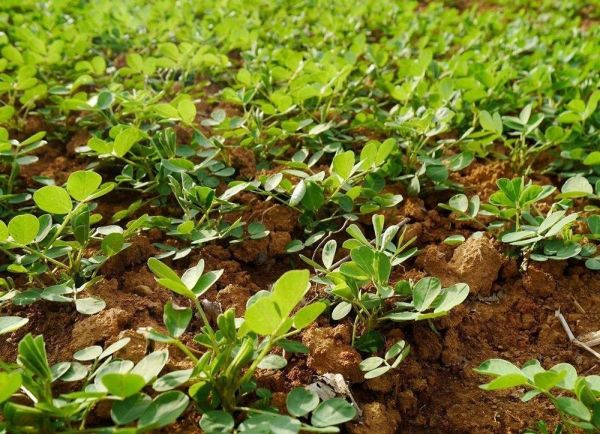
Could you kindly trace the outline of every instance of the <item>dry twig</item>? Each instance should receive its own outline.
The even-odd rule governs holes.
[[[574,345],[584,349],[593,355],[600,360],[600,354],[593,349],[586,343],[579,341],[574,335],[566,320],[560,311],[561,310],[556,310],[555,315],[560,321],[568,337],[570,342]]]

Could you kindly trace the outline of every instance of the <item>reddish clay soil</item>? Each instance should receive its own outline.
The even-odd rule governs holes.
[[[433,433],[517,433],[543,419],[554,423],[553,413],[541,399],[521,404],[518,391],[492,393],[481,391],[477,386],[486,381],[472,370],[487,358],[499,357],[521,363],[536,357],[547,368],[558,362],[570,362],[583,374],[600,374],[598,361],[570,344],[554,312],[559,308],[577,335],[600,329],[600,277],[581,266],[558,262],[534,263],[524,272],[519,271],[517,263],[501,253],[501,246],[485,236],[469,236],[482,228],[454,221],[436,208],[439,198],[426,200],[408,198],[395,209],[385,212],[389,223],[409,219],[408,229],[422,251],[416,258],[395,272],[395,278],[417,278],[427,275],[438,276],[446,285],[461,281],[469,283],[472,292],[467,301],[448,316],[435,322],[435,330],[426,323],[401,325],[389,323],[383,331],[389,346],[403,337],[412,345],[412,353],[399,368],[379,378],[365,381],[357,366],[363,356],[350,346],[350,323],[330,321],[325,317],[302,334],[301,340],[311,350],[308,356],[293,355],[284,371],[263,371],[258,373],[258,382],[274,391],[273,406],[284,408],[284,393],[293,387],[310,383],[316,375],[333,372],[343,374],[363,412],[362,419],[346,425],[345,432],[356,434]],[[148,258],[156,253],[151,243],[165,241],[159,231],[150,231],[137,238],[129,248],[104,266],[102,273],[106,278],[93,288],[93,293],[107,301],[107,309],[89,318],[75,313],[71,306],[44,302],[25,307],[10,307],[8,311],[30,318],[28,326],[0,341],[0,357],[4,360],[15,360],[17,342],[28,332],[44,335],[51,362],[69,360],[76,349],[95,344],[107,345],[127,335],[133,339],[120,355],[136,362],[158,344],[149,343],[136,333],[138,327],[162,327],[162,305],[175,296],[158,286],[145,264]],[[244,216],[263,222],[271,232],[268,238],[232,244],[214,244],[203,247],[173,265],[182,270],[204,258],[207,269],[225,269],[223,277],[207,295],[207,305],[214,315],[230,307],[242,316],[247,298],[260,289],[265,288],[286,270],[304,266],[295,256],[284,254],[284,246],[298,234],[297,217],[289,208],[264,202],[252,194],[244,194],[240,200],[249,207]],[[484,198],[492,192],[496,178],[506,175],[507,168],[501,163],[475,164],[455,179]],[[72,171],[85,166],[85,162],[64,157],[66,149],[51,144],[38,165],[30,167],[24,177],[42,173],[52,174],[60,182]],[[256,174],[254,156],[233,149],[228,156],[245,178]],[[179,423],[165,431],[171,433],[200,432],[197,414],[190,410]],[[127,202],[115,205],[124,195],[112,194],[101,203],[99,209],[108,211],[127,206]],[[172,347],[168,369],[183,369],[189,363]],[[444,237],[458,232],[468,238],[467,242],[455,248],[443,244]],[[98,408],[94,421],[99,424],[109,415],[106,409]],[[176,297],[178,304],[184,305],[186,301]],[[76,136],[70,142],[84,140]]]

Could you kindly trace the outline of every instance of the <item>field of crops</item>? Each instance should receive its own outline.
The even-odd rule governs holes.
[[[1,0],[0,13],[0,433],[242,433],[251,434],[342,433],[361,434],[428,433],[600,433],[600,306],[600,2],[596,0],[510,0],[427,2],[396,0],[153,0]]]

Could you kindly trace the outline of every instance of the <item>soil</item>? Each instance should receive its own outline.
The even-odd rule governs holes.
[[[362,411],[362,418],[347,425],[343,431],[354,434],[439,433],[517,433],[543,419],[554,423],[553,413],[541,399],[521,404],[518,391],[484,392],[477,387],[487,380],[472,370],[487,358],[502,358],[521,363],[536,357],[547,369],[558,362],[572,363],[581,374],[600,374],[599,361],[570,344],[555,314],[556,309],[562,312],[576,335],[596,331],[600,322],[600,276],[579,265],[558,263],[533,263],[522,273],[515,260],[502,254],[502,246],[478,232],[480,228],[456,221],[436,208],[437,198],[425,200],[408,198],[395,209],[385,213],[391,222],[409,218],[408,231],[416,237],[421,253],[399,271],[397,278],[417,278],[427,275],[438,276],[446,286],[458,282],[468,282],[472,292],[466,302],[435,323],[435,329],[424,323],[402,325],[392,324],[383,329],[388,346],[403,338],[412,346],[411,354],[398,368],[377,379],[365,381],[357,366],[364,356],[350,346],[351,327],[348,322],[335,322],[323,317],[299,337],[310,350],[308,355],[294,355],[283,372],[258,371],[258,382],[275,392],[273,405],[283,409],[283,393],[294,387],[312,382],[317,375],[340,372],[350,384],[351,390]],[[187,302],[158,286],[145,264],[148,257],[156,253],[152,243],[160,240],[161,235],[151,231],[137,238],[130,247],[104,266],[101,274],[106,277],[91,292],[108,302],[106,310],[89,317],[75,313],[71,306],[42,302],[24,307],[9,306],[8,313],[29,317],[27,326],[0,341],[0,357],[7,361],[15,360],[17,343],[28,332],[45,335],[50,362],[69,360],[74,351],[89,345],[107,345],[123,337],[130,337],[133,341],[119,354],[135,361],[160,345],[146,342],[136,331],[139,327],[161,327],[163,305],[169,300],[184,306]],[[223,277],[207,294],[207,300],[216,312],[232,307],[241,316],[248,298],[261,289],[267,289],[283,272],[303,265],[284,252],[284,246],[298,235],[298,217],[292,209],[266,202],[254,195],[244,193],[240,199],[247,207],[242,216],[263,223],[271,233],[267,238],[232,244],[210,244],[173,264],[180,271],[204,258],[207,270],[224,269]],[[48,174],[61,183],[70,172],[85,167],[85,161],[64,155],[86,139],[84,134],[77,134],[64,144],[49,144],[38,162],[21,174],[27,184],[33,175]],[[503,163],[475,163],[455,179],[485,199],[494,189],[494,182],[509,170]],[[257,173],[254,156],[235,149],[229,155],[241,178],[251,178]],[[190,433],[199,431],[197,414],[190,410],[184,418],[164,432]],[[127,198],[111,195],[99,204],[99,209],[122,209],[128,205]],[[180,353],[170,347],[171,360],[166,369],[182,369],[189,366]],[[463,234],[468,240],[454,249],[442,243],[447,235]],[[93,420],[101,425],[103,415],[99,410]],[[124,201],[118,208],[112,200],[115,196]]]

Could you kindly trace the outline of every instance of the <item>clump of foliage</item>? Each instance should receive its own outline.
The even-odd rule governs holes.
[[[520,399],[525,402],[535,399],[546,399],[552,404],[560,416],[561,422],[554,432],[574,432],[578,429],[587,432],[600,432],[600,424],[599,420],[600,410],[600,376],[596,375],[580,376],[572,365],[565,363],[558,364],[546,371],[537,360],[528,361],[520,369],[510,362],[500,359],[491,359],[482,363],[475,371],[481,374],[493,377],[492,381],[481,386],[482,389],[490,391],[516,388],[527,389]],[[549,432],[545,423],[541,422],[534,431],[541,434]]]
[[[502,178],[497,181],[498,191],[491,195],[488,203],[482,204],[478,196],[468,197],[463,194],[454,195],[447,204],[440,204],[441,208],[451,211],[458,221],[470,222],[483,227],[495,234],[503,242],[515,248],[527,260],[541,261],[554,260],[566,260],[572,258],[583,260],[588,268],[594,270],[599,269],[599,257],[595,256],[597,251],[596,241],[599,237],[598,215],[583,216],[584,213],[573,210],[573,199],[584,197],[596,198],[597,196],[585,177],[572,177],[563,185],[560,194],[556,194],[556,188],[550,185],[542,186],[527,181],[522,177],[511,179]],[[548,211],[542,211],[544,202],[548,203],[554,197],[559,200],[550,202]],[[494,218],[486,226],[481,222],[480,217]],[[584,223],[585,230],[577,229],[578,222]]]
[[[277,348],[289,353],[308,351],[302,344],[291,339],[314,321],[325,310],[326,304],[320,301],[305,304],[298,309],[310,287],[308,270],[289,271],[275,282],[271,291],[261,291],[250,299],[243,319],[236,319],[232,308],[216,317],[216,328],[212,326],[199,299],[217,280],[223,270],[205,273],[203,260],[179,277],[169,266],[152,257],[148,264],[160,284],[190,300],[201,320],[200,330],[193,340],[205,350],[198,356],[180,340],[193,318],[193,310],[170,303],[165,306],[164,321],[168,334],[152,329],[141,330],[151,340],[175,345],[184,352],[194,365],[193,369],[169,372],[163,379],[161,389],[170,390],[184,384],[189,385],[188,394],[205,414],[200,424],[205,430],[220,425],[223,432],[230,432],[234,427],[233,413],[242,411],[250,414],[239,429],[243,430],[265,424],[275,433],[277,427],[292,432],[317,428],[329,428],[329,432],[339,432],[333,426],[354,418],[355,411],[351,404],[340,398],[332,398],[320,403],[318,396],[312,392],[301,389],[294,389],[287,398],[291,416],[283,416],[265,409],[249,407],[244,404],[253,399],[265,400],[270,392],[257,388],[253,375],[257,369],[283,369],[288,361],[282,356],[270,353]],[[311,425],[300,419],[312,412]]]
[[[352,237],[344,242],[343,247],[349,254],[334,264],[337,246],[336,240],[329,240],[322,248],[322,266],[309,258],[303,257],[306,262],[314,266],[318,274],[317,282],[324,284],[327,292],[333,299],[332,320],[342,320],[352,312],[354,316],[353,323],[352,344],[362,351],[373,352],[381,349],[384,339],[379,329],[388,322],[400,322],[429,320],[446,315],[450,310],[464,301],[469,293],[469,285],[462,283],[444,288],[440,280],[434,277],[425,277],[415,282],[406,280],[390,281],[394,267],[398,266],[417,253],[417,249],[410,246],[415,239],[404,241],[404,233],[400,233],[400,225],[392,225],[384,229],[386,221],[382,215],[375,215],[372,220],[375,236],[374,240],[368,240],[358,226],[351,224],[346,231]],[[396,367],[407,354],[409,348],[403,341],[398,343],[387,352],[385,358],[373,358],[364,362],[363,370],[371,371],[377,367],[380,375],[387,372],[387,368]],[[387,363],[389,359],[394,359],[391,365]],[[380,368],[381,363],[386,365]]]
[[[87,347],[75,353],[73,362],[60,362],[53,365],[49,364],[43,337],[29,334],[20,340],[17,364],[2,364],[0,371],[0,404],[4,417],[0,425],[6,432],[23,433],[35,432],[54,433],[85,432],[121,432],[120,426],[132,425],[133,432],[148,432],[173,423],[187,407],[189,398],[180,391],[171,391],[157,394],[152,398],[141,390],[154,382],[168,360],[168,351],[156,351],[146,356],[136,364],[128,360],[120,360],[115,354],[129,343],[129,338],[122,339],[105,348],[98,346]],[[101,402],[112,404],[111,418],[115,425],[104,428],[91,428],[87,427],[91,411]],[[62,382],[74,383],[80,387],[69,393],[54,393],[55,387]]]

